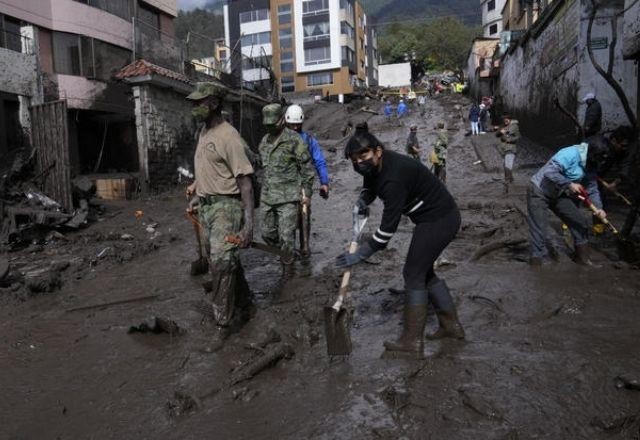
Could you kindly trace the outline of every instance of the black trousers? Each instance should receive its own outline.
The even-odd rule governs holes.
[[[459,211],[456,207],[446,215],[432,222],[418,223],[415,228],[403,271],[405,286],[406,291],[417,290],[426,290],[428,284],[433,284],[436,278],[434,271],[434,263],[443,251],[455,237],[461,225],[461,219]]]

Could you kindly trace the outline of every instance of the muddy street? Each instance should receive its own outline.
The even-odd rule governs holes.
[[[465,98],[446,95],[429,101],[423,116],[415,108],[402,124],[368,112],[349,112],[335,104],[322,103],[309,110],[308,128],[319,136],[333,181],[329,201],[314,195],[312,203],[312,273],[295,278],[278,298],[269,293],[278,278],[280,265],[274,256],[252,249],[242,252],[243,265],[257,305],[256,315],[221,347],[210,343],[211,323],[192,305],[203,297],[201,284],[206,278],[189,276],[189,264],[195,257],[193,229],[184,214],[184,189],[140,200],[105,203],[105,214],[90,228],[8,254],[14,272],[54,268],[61,288],[20,290],[8,286],[0,289],[0,388],[5,394],[0,402],[0,439],[152,438],[181,439],[213,438],[218,439],[497,439],[640,438],[640,392],[625,384],[640,380],[640,278],[636,267],[610,259],[611,236],[600,238],[595,258],[603,269],[585,269],[572,262],[562,240],[560,224],[553,224],[560,256],[558,264],[533,270],[528,264],[525,188],[530,175],[551,151],[529,143],[518,166],[514,188],[506,195],[490,149],[495,136],[465,137],[467,126],[459,117]],[[389,247],[353,269],[350,288],[355,308],[352,355],[343,359],[327,358],[321,309],[337,295],[341,272],[333,267],[335,257],[349,246],[352,209],[362,183],[343,154],[342,128],[347,120],[365,121],[387,148],[403,153],[410,124],[416,123],[424,161],[436,136],[435,124],[445,122],[450,137],[446,181],[462,212],[462,229],[438,261],[436,270],[450,286],[467,334],[466,341],[427,342],[425,360],[381,359],[383,341],[400,333],[403,298],[387,289],[402,289],[402,266],[414,226],[404,218]],[[376,201],[365,233],[371,235],[379,225],[382,203]],[[433,314],[428,320],[428,333],[437,325]],[[255,366],[270,355],[268,366]],[[613,210],[614,221],[623,214]]]

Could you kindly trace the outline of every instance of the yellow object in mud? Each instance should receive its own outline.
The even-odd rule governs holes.
[[[439,160],[437,154],[436,155],[435,151],[431,151],[429,156],[429,160],[433,165],[437,165],[439,164]]]
[[[592,228],[594,234],[596,235],[600,235],[604,233],[605,231],[605,225],[601,223],[597,223],[599,224],[594,224]]]
[[[566,231],[567,229],[568,231],[568,227],[567,225],[563,223],[562,225],[562,229]]]

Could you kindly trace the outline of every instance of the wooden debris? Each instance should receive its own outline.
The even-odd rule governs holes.
[[[238,368],[232,375],[230,382],[231,386],[250,379],[264,370],[276,364],[280,359],[293,357],[294,351],[290,345],[286,343],[279,343],[271,349],[264,352],[266,353],[253,361]]]
[[[478,249],[477,249],[469,260],[473,262],[478,260],[482,257],[487,254],[495,251],[502,248],[516,246],[526,243],[528,239],[522,238],[511,238],[492,242],[486,245],[482,246]]]

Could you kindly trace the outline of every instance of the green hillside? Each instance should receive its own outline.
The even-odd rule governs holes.
[[[366,10],[375,17],[378,22],[385,22],[409,18],[416,19],[427,17],[454,16],[467,24],[479,24],[481,19],[481,12],[479,2],[472,0],[362,0]]]

